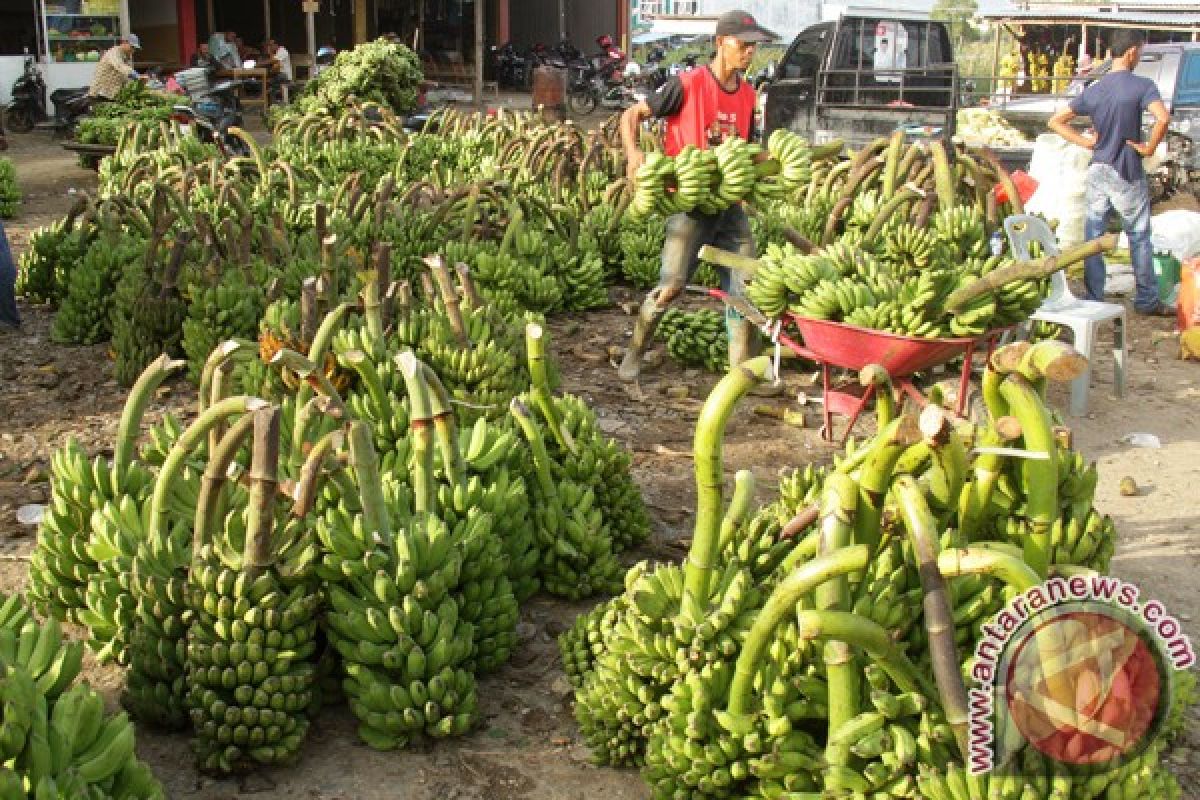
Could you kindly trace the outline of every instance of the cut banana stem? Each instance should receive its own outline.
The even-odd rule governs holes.
[[[242,343],[236,340],[227,340],[216,347],[208,356],[202,369],[197,395],[198,404],[197,413],[202,414],[208,407],[211,394],[211,386],[214,372],[218,366],[231,357],[242,347]]]
[[[697,491],[697,511],[692,543],[687,561],[681,610],[690,619],[702,618],[708,599],[707,591],[718,552],[720,521],[723,511],[723,466],[722,445],[725,427],[737,404],[754,386],[773,378],[770,356],[760,356],[744,362],[732,370],[715,386],[705,403],[697,421],[693,447],[695,476]]]
[[[1007,284],[1022,280],[1039,280],[1081,262],[1088,257],[1113,250],[1117,244],[1118,238],[1116,234],[1107,234],[1098,238],[1070,248],[1055,256],[1048,256],[1030,261],[1017,261],[989,272],[967,286],[954,291],[946,298],[945,305],[949,311],[959,311],[976,298],[999,289]]]
[[[253,441],[250,476],[251,484],[248,504],[242,564],[248,579],[252,581],[273,563],[274,511],[278,486],[278,462],[280,446],[279,411],[278,406],[269,406],[253,412]]]
[[[255,415],[245,414],[223,435],[217,445],[210,450],[208,460],[202,475],[195,511],[192,554],[198,554],[203,543],[208,542],[213,528],[223,517],[223,505],[221,501],[221,490],[227,480],[229,468],[243,443],[253,428]]]
[[[956,645],[953,611],[944,578],[937,567],[937,546],[939,535],[937,524],[917,483],[911,476],[899,476],[892,487],[917,561],[923,596],[923,617],[933,671],[946,720],[954,731],[961,755],[965,758],[969,754],[967,733],[968,713],[967,696]]]
[[[553,479],[551,475],[550,458],[546,450],[544,441],[535,421],[527,408],[518,398],[514,397],[510,404],[510,411],[520,427],[531,448],[536,478],[543,493],[548,497],[557,497],[557,492]]]
[[[1030,529],[1024,549],[1026,562],[1041,576],[1046,576],[1050,557],[1050,532],[1058,513],[1058,449],[1047,409],[1034,388],[1020,375],[1015,374],[1007,376],[1000,387],[1001,394],[1020,423],[1025,450],[1044,457],[1021,459],[1021,478],[1026,497],[1026,515]]]
[[[395,357],[406,386],[410,407],[410,425],[413,454],[412,461],[412,484],[414,495],[414,510],[418,513],[432,512],[435,506],[435,487],[433,483],[433,459],[434,451],[432,423],[433,419],[428,386],[424,379],[423,365],[409,349]]]
[[[844,641],[865,651],[884,671],[901,692],[916,692],[928,697],[935,697],[937,693],[935,689],[892,639],[887,630],[870,620],[850,612],[838,611],[805,610],[797,613],[796,617],[799,637],[806,640],[831,639]],[[857,546],[848,549],[856,550]]]
[[[361,501],[364,526],[369,536],[376,535],[390,547],[393,540],[391,522],[383,491],[377,454],[373,442],[369,424],[360,420],[350,422],[348,437],[351,464],[358,490],[357,495]]]
[[[861,674],[849,644],[840,640],[829,640],[824,643],[823,654],[828,690],[828,729],[831,735],[824,756],[828,763],[845,766],[850,762],[849,745],[834,745],[831,734],[858,714],[861,691]],[[822,502],[820,542],[818,548],[819,556],[830,556],[850,546],[854,538],[861,492],[853,479],[844,474],[833,474],[826,480]],[[819,610],[846,611],[850,604],[849,582],[844,575],[830,579],[816,588],[813,596]],[[879,537],[876,532],[872,542],[858,542],[872,550]]]
[[[880,541],[880,526],[885,498],[892,482],[893,470],[906,449],[921,441],[921,432],[916,418],[911,414],[905,414],[892,422],[875,440],[871,447],[871,451],[858,477],[856,492],[858,497],[855,518],[855,540],[874,549]]]
[[[895,417],[895,400],[892,390],[890,377],[885,368],[878,364],[870,364],[859,371],[859,383],[864,387],[875,386],[875,407],[877,419],[877,428],[881,430],[887,427]]]
[[[741,272],[752,277],[762,264],[759,260],[721,249],[711,245],[705,245],[700,248],[698,258],[703,261]]]
[[[718,551],[723,551],[733,538],[738,528],[750,513],[756,488],[756,480],[752,471],[748,470],[740,470],[735,473],[734,482],[734,490],[728,506],[722,519]]]
[[[1018,592],[1023,592],[1037,585],[1042,580],[1022,559],[1020,555],[984,547],[946,549],[938,555],[937,562],[938,570],[946,577],[957,577],[967,575],[985,575],[997,578]]]
[[[452,488],[462,484],[465,466],[458,442],[458,434],[449,394],[441,380],[432,368],[421,362],[422,373],[428,390],[435,434],[447,481]]]
[[[1005,457],[998,453],[985,452],[977,455],[972,465],[973,479],[964,485],[960,495],[959,514],[959,532],[965,542],[972,542],[979,531],[984,513],[990,501],[992,492],[1000,476]],[[985,430],[979,442],[982,447],[1002,447],[1019,439],[1021,435],[1020,424],[1014,417],[1001,417],[994,420],[991,426]]]
[[[341,303],[326,314],[311,340],[308,352],[308,361],[314,364],[324,364],[329,347],[346,314],[355,306],[350,303]],[[308,424],[311,420],[311,413],[296,413],[290,442],[291,448],[290,458],[294,463],[303,459],[303,447],[307,436]],[[295,407],[302,410],[307,409],[309,401],[313,398],[314,389],[308,381],[303,381],[297,389]]]
[[[525,330],[525,339],[528,369],[530,374],[530,398],[545,420],[555,440],[564,450],[573,455],[577,452],[574,440],[566,427],[549,391],[549,380],[546,365],[544,330],[542,326],[536,323],[527,323]]]
[[[1088,364],[1087,359],[1070,345],[1056,340],[1043,340],[1033,345],[1025,354],[1017,369],[1030,382],[1045,380],[1058,383],[1068,383],[1081,375],[1087,370]]]
[[[292,515],[298,518],[306,516],[312,509],[315,500],[318,483],[327,460],[335,452],[343,448],[345,434],[341,429],[327,432],[315,443],[305,460],[297,478],[293,500]]]
[[[224,400],[206,410],[182,433],[167,455],[156,479],[152,496],[149,527],[147,538],[150,542],[161,541],[167,529],[169,511],[167,500],[173,485],[178,479],[187,458],[207,435],[214,425],[230,417],[255,411],[266,406],[266,402],[258,398],[246,396],[235,396]]]
[[[157,389],[172,373],[186,366],[186,361],[171,359],[164,353],[148,365],[143,371],[131,389],[121,415],[114,447],[113,464],[113,472],[118,479],[126,473],[132,463],[141,424],[146,409]]]
[[[851,574],[863,570],[868,563],[869,553],[864,545],[851,545],[829,555],[821,555],[800,565],[785,577],[771,594],[747,635],[734,667],[727,707],[728,714],[737,720],[745,719],[751,712],[755,679],[761,667],[761,662],[775,636],[776,629],[795,613],[797,603],[832,578]],[[915,689],[917,685],[915,681],[908,681],[908,685]]]

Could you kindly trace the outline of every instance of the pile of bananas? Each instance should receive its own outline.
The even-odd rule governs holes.
[[[1074,57],[1068,52],[1064,52],[1054,61],[1052,72],[1056,79],[1053,83],[1052,93],[1057,94],[1065,94],[1071,79],[1075,75],[1076,63]]]
[[[709,309],[686,311],[670,307],[664,314],[656,332],[656,337],[665,340],[668,354],[674,359],[685,366],[698,366],[719,374],[728,368],[728,340],[724,315]]]
[[[753,359],[718,383],[708,401],[697,436],[698,523],[685,566],[638,564],[626,576],[624,593],[581,616],[560,642],[582,732],[598,764],[639,765],[655,797],[756,798],[852,796],[950,800],[1071,798],[1180,797],[1180,790],[1154,748],[1113,769],[1072,769],[1052,764],[1029,744],[1016,754],[1014,767],[975,777],[965,773],[966,729],[951,712],[965,710],[981,628],[1014,597],[1055,573],[1105,569],[1115,534],[1092,507],[1096,470],[1054,432],[1039,388],[1048,380],[1068,380],[1083,367],[1078,354],[1058,342],[1013,345],[994,354],[983,382],[990,419],[979,427],[955,422],[934,403],[917,417],[895,415],[890,406],[880,407],[880,432],[870,440],[850,443],[829,469],[803,469],[782,480],[780,500],[753,513],[754,477],[740,472],[723,519],[719,494],[722,427],[733,405],[770,372],[768,357]],[[1190,683],[1171,676],[1180,689],[1167,714],[1176,731]],[[1037,460],[1011,458],[1009,447],[1043,453]]]
[[[1042,93],[1048,91],[1050,87],[1050,69],[1049,56],[1042,50],[1030,50],[1026,55],[1026,65],[1027,73],[1030,79],[1030,90],[1035,93]]]
[[[134,728],[126,713],[106,716],[104,698],[85,683],[74,683],[81,669],[83,644],[63,639],[61,626],[52,618],[43,623],[35,622],[19,595],[9,595],[0,604],[0,755],[5,763],[0,769],[0,793],[5,797],[31,797],[114,798],[118,800],[155,800],[166,797],[162,787],[148,768],[136,758]]]
[[[266,305],[266,296],[261,281],[238,270],[223,273],[219,280],[207,285],[195,284],[189,286],[187,319],[183,320],[181,345],[189,363],[188,375],[193,381],[198,383],[203,365],[218,343],[230,339],[255,339]]]
[[[32,303],[48,303],[56,307],[66,295],[69,285],[69,272],[79,262],[87,248],[87,230],[86,226],[75,227],[76,214],[72,213],[62,219],[37,229],[31,233],[25,250],[20,259],[15,290],[17,295]]]
[[[769,246],[746,290],[749,300],[771,317],[790,312],[802,317],[840,321],[855,326],[926,338],[973,336],[1026,319],[1044,300],[1044,281],[1020,278],[982,295],[956,311],[950,312],[945,305],[950,294],[971,284],[988,273],[1011,264],[1012,260],[986,255],[982,213],[971,207],[958,206],[935,214],[928,230],[919,230],[906,223],[885,230],[872,249],[850,250],[844,240],[805,256],[789,245]]]

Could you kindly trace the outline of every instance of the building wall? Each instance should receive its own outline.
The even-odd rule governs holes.
[[[561,1],[564,14],[567,38],[587,54],[596,50],[595,39],[604,33],[616,37],[618,32],[618,9],[616,3],[609,0],[510,0],[510,29],[512,42],[521,50],[537,42],[552,46],[560,40],[560,27],[559,10]]]
[[[794,0],[790,2],[779,2],[779,0],[699,0],[699,13],[705,15],[715,15],[733,9],[745,10],[754,16],[761,25],[778,34],[781,38],[781,43],[786,45],[804,28],[821,20],[822,0]]]
[[[176,64],[180,62],[178,22],[175,3],[158,0],[129,0],[130,29],[140,37],[143,49],[137,53],[136,60],[141,61],[157,61],[169,64]]]

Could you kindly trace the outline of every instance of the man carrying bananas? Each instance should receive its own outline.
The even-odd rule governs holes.
[[[718,19],[715,38],[716,54],[708,66],[672,77],[652,95],[629,108],[621,118],[620,133],[627,160],[627,174],[632,185],[646,157],[638,145],[641,122],[650,117],[665,118],[665,153],[674,157],[687,145],[709,150],[730,137],[751,139],[756,93],[743,77],[759,43],[776,38],[744,11],[728,11]],[[630,383],[639,377],[641,359],[667,306],[683,291],[697,267],[699,250],[705,243],[749,257],[756,255],[751,229],[743,207],[737,202],[718,214],[704,214],[697,211],[676,214],[668,218],[659,282],[640,307],[630,345],[617,373],[622,380]],[[755,333],[750,323],[731,309],[725,314],[731,366],[750,357]],[[744,296],[744,279],[719,266],[721,289],[733,295]]]

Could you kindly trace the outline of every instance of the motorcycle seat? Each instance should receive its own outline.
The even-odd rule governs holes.
[[[78,87],[76,88],[62,88],[54,90],[50,95],[50,99],[57,105],[60,101],[68,101],[86,95],[88,91],[88,87]]]

